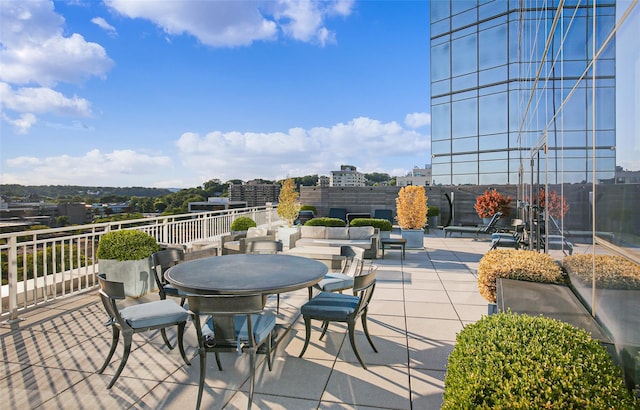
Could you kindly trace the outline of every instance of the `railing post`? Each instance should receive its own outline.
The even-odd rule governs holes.
[[[8,239],[9,250],[8,248],[8,274],[9,296],[9,305],[10,315],[7,321],[10,324],[15,323],[21,320],[18,316],[17,289],[18,282],[17,275],[18,271],[17,258],[17,236],[13,236]]]
[[[273,203],[271,202],[266,202],[265,204],[266,208],[268,228],[271,229],[272,227],[272,215]]]

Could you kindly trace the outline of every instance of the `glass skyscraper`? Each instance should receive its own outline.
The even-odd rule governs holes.
[[[545,182],[553,184],[589,182],[614,178],[616,162],[615,105],[615,41],[610,37],[616,21],[615,0],[601,1],[561,1],[501,0],[489,1],[433,0],[431,4],[431,60],[432,172],[434,185],[517,184],[528,181],[531,173],[545,172]],[[597,158],[595,174],[592,169],[593,147]],[[590,64],[595,54],[598,63]]]

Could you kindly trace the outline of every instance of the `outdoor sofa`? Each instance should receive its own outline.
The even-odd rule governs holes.
[[[376,259],[380,238],[380,229],[369,226],[355,227],[336,227],[314,226],[302,226],[299,232],[293,235],[292,242],[296,248],[307,246],[319,247],[317,246],[336,247],[347,245],[363,248],[365,251],[364,257],[368,259]]]
[[[276,230],[270,230],[266,228],[260,228],[252,227],[245,232],[233,233],[222,236],[220,240],[221,244],[221,255],[236,254],[241,254],[246,253],[248,249],[248,245],[251,241],[270,240],[276,240]]]

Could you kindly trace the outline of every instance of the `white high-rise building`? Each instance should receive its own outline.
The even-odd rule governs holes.
[[[366,185],[366,179],[364,174],[357,171],[355,166],[349,165],[341,165],[340,171],[331,171],[330,176],[330,186],[335,187],[362,187]]]

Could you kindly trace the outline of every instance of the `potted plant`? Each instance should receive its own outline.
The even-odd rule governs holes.
[[[300,209],[300,204],[298,201],[298,194],[295,190],[295,184],[292,178],[285,180],[279,194],[278,202],[277,213],[282,219],[286,221],[286,226],[277,228],[277,239],[282,241],[284,247],[289,247],[289,240],[290,236],[298,231],[298,227],[295,227],[293,223],[297,216]]]
[[[497,249],[489,251],[480,259],[477,272],[479,293],[489,302],[488,310],[489,314],[497,312],[496,298],[497,278],[513,279],[543,283],[564,284],[565,280],[561,269],[548,254],[527,250],[505,249]]]
[[[406,248],[411,249],[423,249],[424,230],[427,220],[427,198],[424,186],[407,186],[401,188],[396,199],[396,209],[398,224],[401,229],[401,236],[406,239]]]
[[[510,196],[506,196],[494,189],[487,189],[483,194],[478,196],[475,203],[474,208],[480,218],[482,218],[485,225],[488,224],[490,219],[498,212],[502,212],[503,217],[508,216],[510,213],[509,205],[512,199]]]
[[[439,207],[435,206],[428,206],[427,215],[429,228],[437,228],[439,224],[439,219],[440,211]]]
[[[249,217],[245,216],[240,216],[233,221],[230,227],[231,233],[235,233],[246,232],[249,228],[258,226],[255,221]]]
[[[560,194],[559,194],[554,190],[549,191],[548,199],[544,188],[540,188],[538,197],[540,206],[541,208],[546,210],[546,212],[554,218],[558,219],[563,217],[569,209],[566,199]],[[534,202],[536,202],[536,198],[534,196]]]
[[[101,236],[98,246],[97,253],[99,265],[99,272],[106,274],[107,279],[124,283],[125,292],[126,296],[140,297],[155,289],[155,279],[151,271],[151,255],[161,249],[153,236],[138,230],[118,230],[109,232]]]
[[[591,254],[579,254],[562,258],[562,266],[566,271],[572,286],[591,309],[592,292],[594,283],[598,293],[597,315],[602,323],[607,323],[607,328],[616,341],[632,345],[640,339],[640,327],[627,325],[637,320],[638,314],[638,303],[640,299],[640,265],[619,255]],[[636,361],[636,365],[640,372],[640,361]]]

